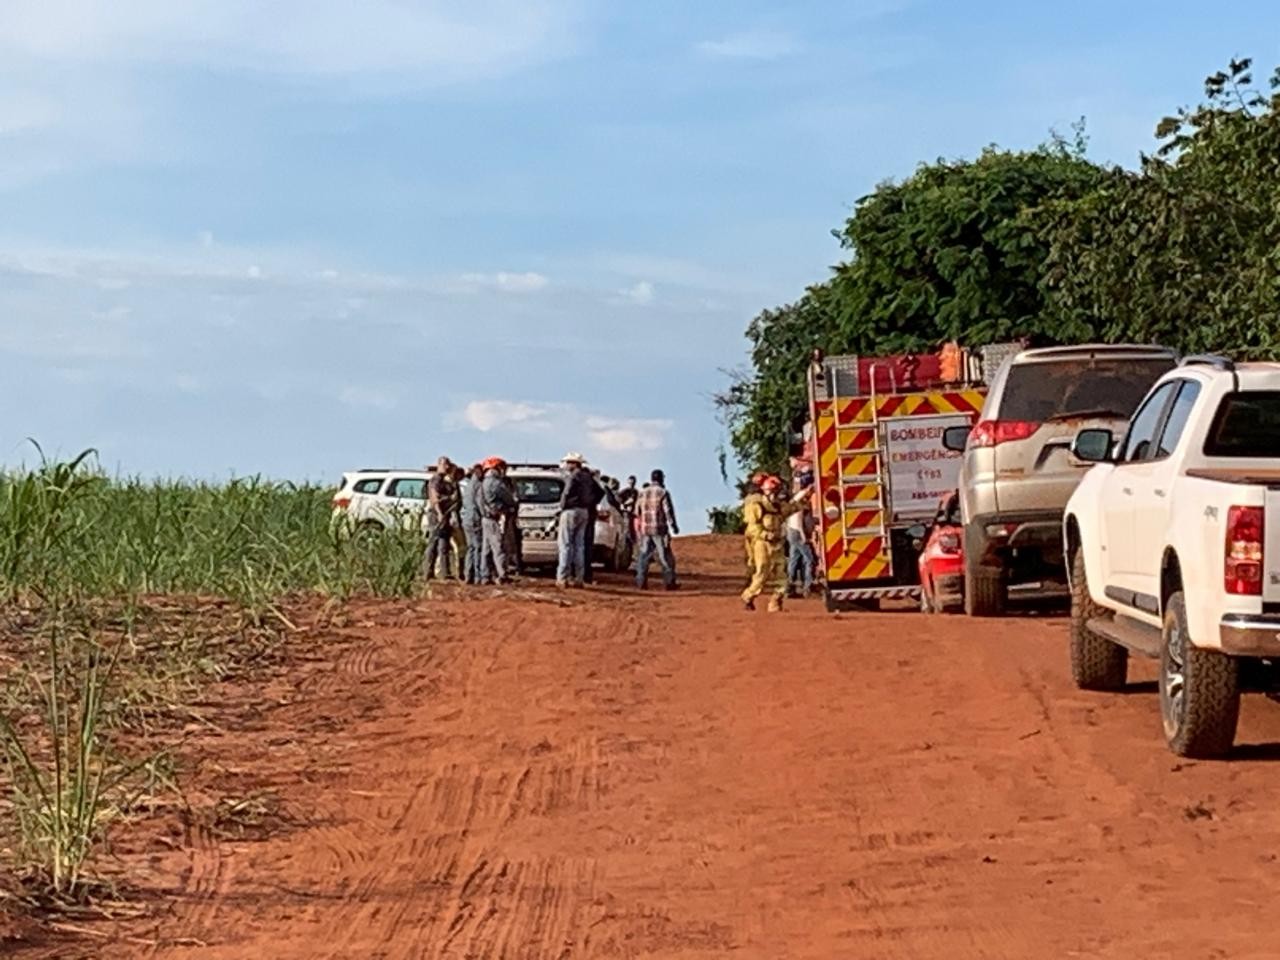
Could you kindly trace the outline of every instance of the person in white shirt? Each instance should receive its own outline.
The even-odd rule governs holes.
[[[812,512],[807,506],[791,514],[786,520],[786,534],[789,553],[788,562],[788,585],[792,596],[806,596],[811,592],[814,578],[815,558],[811,543],[812,535],[815,526]]]

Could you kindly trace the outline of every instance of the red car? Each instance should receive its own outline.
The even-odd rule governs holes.
[[[963,528],[960,522],[959,495],[957,491],[942,501],[933,524],[928,533],[918,561],[921,590],[921,609],[925,612],[937,613],[963,608],[964,561],[963,556]]]

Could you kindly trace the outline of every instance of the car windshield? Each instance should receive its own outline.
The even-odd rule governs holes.
[[[555,477],[513,477],[517,496],[520,503],[533,504],[557,504],[560,500],[564,485],[563,480]]]
[[[1228,395],[1222,401],[1209,432],[1204,449],[1205,456],[1213,457],[1254,458],[1260,459],[1280,457],[1280,391],[1248,391]]]
[[[1010,369],[999,409],[999,419],[1039,423],[1076,417],[1128,419],[1158,378],[1174,367],[1172,358],[1153,360],[1124,360],[1120,359],[1078,360],[1017,364]]]

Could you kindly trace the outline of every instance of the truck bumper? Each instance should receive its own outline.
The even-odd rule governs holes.
[[[1254,657],[1280,657],[1280,615],[1268,614],[1227,614],[1222,617],[1219,629],[1220,649],[1229,655]]]

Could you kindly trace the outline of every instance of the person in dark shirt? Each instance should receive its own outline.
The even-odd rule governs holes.
[[[598,485],[584,464],[584,459],[580,453],[569,453],[561,460],[565,473],[565,481],[561,498],[558,525],[559,562],[557,572],[557,583],[560,587],[584,585],[585,580],[585,564],[584,557],[588,511],[599,503],[597,496]]]
[[[448,457],[441,456],[438,461],[435,472],[428,485],[428,502],[427,506],[429,535],[423,565],[424,578],[429,581],[434,578],[438,557],[447,579],[450,575],[454,520],[458,506],[458,486],[454,478],[454,466]]]
[[[593,481],[591,493],[591,502],[587,509],[587,519],[584,531],[584,548],[583,553],[584,575],[584,582],[589,584],[594,582],[593,561],[596,526],[598,520],[600,503],[605,499],[605,489],[600,480],[599,471],[593,470],[587,470]]]

